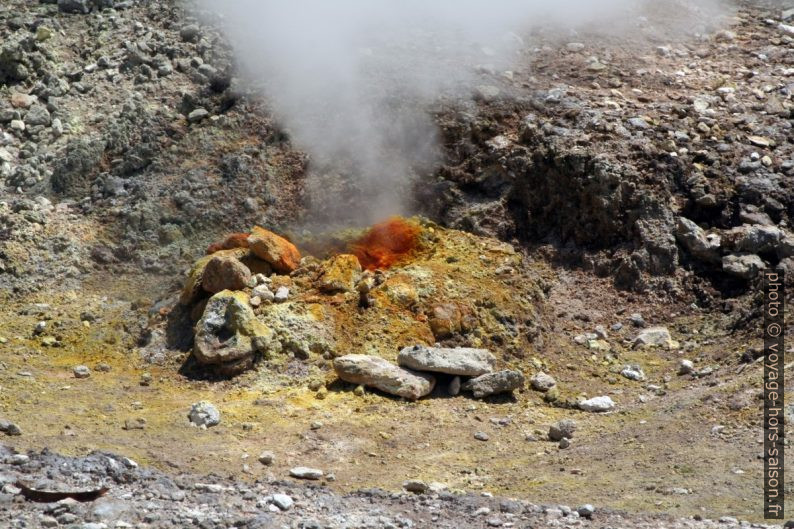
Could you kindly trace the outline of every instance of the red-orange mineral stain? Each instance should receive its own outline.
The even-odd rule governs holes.
[[[375,225],[363,236],[351,244],[350,250],[358,259],[362,267],[369,270],[385,269],[390,267],[407,255],[416,247],[420,230],[419,226],[400,217],[393,217]]]

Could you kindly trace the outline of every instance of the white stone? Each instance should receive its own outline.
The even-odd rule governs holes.
[[[607,412],[612,410],[617,406],[609,396],[600,396],[579,402],[579,408],[584,411],[593,412]]]

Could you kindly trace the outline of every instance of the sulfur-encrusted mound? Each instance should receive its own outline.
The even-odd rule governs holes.
[[[351,371],[355,366],[337,362],[333,365],[340,377],[414,400],[431,392],[433,376],[417,375],[414,371],[478,378],[499,368],[518,367],[514,362],[531,351],[530,333],[523,330],[536,314],[528,300],[536,297],[534,282],[517,278],[522,259],[511,246],[454,230],[444,230],[417,218],[404,222],[416,228],[416,244],[393,265],[375,270],[364,270],[357,256],[345,252],[300,258],[300,251],[285,239],[260,227],[252,228],[249,247],[221,250],[199,259],[189,275],[180,299],[196,323],[194,355],[199,364],[221,374],[236,374],[251,368],[259,355],[268,360],[262,374],[311,373],[316,377],[326,377],[333,359],[346,354],[363,355],[357,375]],[[354,248],[361,239],[349,233],[348,248]],[[207,301],[208,293],[221,290]]]

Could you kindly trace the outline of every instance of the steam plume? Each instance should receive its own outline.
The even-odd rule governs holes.
[[[623,21],[635,20],[646,4],[653,4],[657,13],[662,3],[675,10],[680,0],[225,0],[196,0],[205,10],[217,16],[249,80],[262,87],[263,93],[299,148],[311,154],[310,191],[315,190],[314,205],[326,213],[352,219],[344,194],[359,193],[367,199],[358,220],[367,221],[403,210],[407,182],[416,171],[428,171],[437,157],[434,127],[424,108],[443,93],[467,97],[475,84],[495,84],[481,79],[476,66],[497,72],[513,63],[531,47],[519,37],[531,26],[557,27],[562,35],[582,25],[599,25],[612,31]],[[352,187],[334,187],[335,174],[349,179]],[[685,3],[702,7],[716,3],[712,0],[691,0]]]

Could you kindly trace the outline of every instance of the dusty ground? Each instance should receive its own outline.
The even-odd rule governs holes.
[[[643,212],[636,197],[649,196],[717,231],[737,226],[749,192],[738,166],[756,150],[771,154],[770,165],[751,169],[775,175],[777,205],[759,204],[784,229],[790,214],[790,120],[791,37],[778,29],[780,7],[747,2],[731,22],[731,40],[708,33],[683,42],[629,41],[593,36],[585,52],[570,52],[566,43],[547,38],[504,91],[511,97],[490,104],[460,103],[477,117],[471,120],[444,107],[438,117],[447,128],[448,159],[436,179],[445,191],[421,208],[438,223],[513,242],[523,259],[512,295],[506,282],[501,305],[517,312],[521,295],[532,293],[533,323],[521,329],[521,355],[507,354],[490,341],[503,363],[531,375],[541,369],[556,377],[563,398],[551,405],[531,389],[483,402],[442,392],[412,404],[372,392],[357,396],[321,364],[285,364],[274,378],[264,368],[232,380],[198,380],[178,373],[188,353],[173,350],[156,364],[138,342],[146,327],[161,325],[184,280],[183,272],[218,236],[260,224],[287,230],[300,219],[304,157],[290,147],[258,101],[244,97],[230,110],[193,67],[142,82],[140,63],[130,61],[121,41],[139,39],[178,48],[171,59],[189,59],[206,46],[179,40],[178,8],[133,3],[112,25],[91,15],[63,15],[45,5],[14,6],[3,13],[5,37],[31,31],[41,20],[64,28],[50,42],[53,65],[86,65],[105,55],[130,66],[92,81],[90,97],[76,91],[56,99],[72,131],[62,136],[15,136],[4,148],[15,156],[3,175],[0,241],[0,417],[19,425],[23,435],[2,440],[19,451],[48,449],[71,456],[101,450],[121,454],[169,474],[216,475],[245,484],[259,478],[286,479],[292,466],[312,466],[334,474],[329,489],[344,493],[374,487],[396,492],[408,478],[441,483],[452,491],[486,492],[543,504],[592,505],[630,512],[761,521],[761,363],[751,360],[760,345],[753,282],[728,277],[711,264],[698,263],[679,248],[671,274],[639,267],[628,289],[616,279],[631,255],[655,246],[626,211]],[[128,145],[111,146],[80,190],[63,194],[51,189],[52,166],[71,137],[106,133],[127,119],[113,114],[136,91],[144,92],[145,121],[128,126],[139,136]],[[573,190],[579,176],[557,179],[581,154],[589,164],[596,156],[619,168],[623,184],[639,190],[633,198],[588,202]],[[708,132],[688,145],[668,145],[674,130],[695,131],[699,119],[683,111],[698,95],[724,85],[735,87],[738,100],[722,105]],[[632,349],[631,313],[641,313],[649,325],[665,325],[682,347],[672,350]],[[464,284],[472,298],[489,296],[473,272],[492,273],[492,264],[464,262],[458,272],[437,269],[434,281]],[[126,174],[113,157],[125,158],[147,133],[159,140],[149,165]],[[186,416],[192,402],[211,401],[222,411],[222,424],[204,431],[190,426]],[[607,394],[618,404],[616,413],[590,414],[566,407],[566,401]],[[580,425],[569,449],[545,440],[549,424],[571,417]],[[539,214],[530,192],[538,182],[555,204],[573,207],[571,215]],[[395,351],[386,317],[382,336],[346,336],[344,344]],[[611,351],[590,351],[572,338],[605,326]],[[536,156],[534,178],[507,180],[496,167],[516,167],[520,157]],[[188,125],[184,113],[203,104],[219,119]],[[714,368],[702,377],[677,376],[677,361],[691,358],[697,369]],[[632,383],[618,374],[624,364],[641,364],[648,379]],[[768,85],[785,94],[782,114],[768,112]],[[651,130],[626,134],[625,119],[642,116]],[[773,137],[777,146],[761,149],[746,142],[748,134]],[[571,99],[538,106],[560,84]],[[329,387],[322,400],[307,383],[319,376]],[[231,67],[223,51],[202,53],[207,61]],[[33,81],[3,85],[3,99],[12,91],[33,89]],[[509,139],[511,155],[486,143],[499,135]],[[71,371],[76,364],[91,367],[91,378],[77,380]],[[263,449],[276,454],[270,468],[256,461]],[[587,69],[592,54],[601,58],[608,70]],[[148,18],[162,39],[133,23]],[[55,202],[53,211],[33,200],[42,194]],[[527,126],[522,117],[532,108],[539,124]],[[769,265],[783,261],[778,255],[763,255]],[[122,428],[143,418],[145,429]],[[47,321],[46,332],[33,333],[38,321]],[[480,430],[490,436],[485,442],[473,438]],[[152,376],[148,387],[140,384],[144,372]],[[21,170],[33,167],[38,178]],[[726,140],[730,150],[716,150]]]

